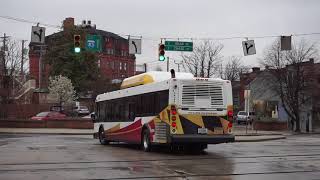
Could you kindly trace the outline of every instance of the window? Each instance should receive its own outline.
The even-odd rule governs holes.
[[[128,117],[129,121],[134,121],[136,114],[136,109],[135,102],[129,102],[128,107]]]
[[[114,49],[108,48],[106,50],[107,54],[111,55],[114,54]]]
[[[111,61],[110,64],[110,68],[113,69],[115,68],[114,61]]]
[[[127,68],[127,63],[124,63],[124,69],[126,72]]]
[[[136,116],[151,116],[159,114],[163,110],[168,106],[169,92],[168,90],[163,91],[148,93],[134,96],[126,97],[121,98],[97,103],[97,109],[99,117],[101,116],[101,120],[106,121],[113,122],[122,121],[120,122],[133,121]]]
[[[120,62],[119,69],[122,70],[122,62]]]

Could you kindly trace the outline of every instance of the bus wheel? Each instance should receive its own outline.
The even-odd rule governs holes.
[[[99,131],[99,140],[100,144],[104,145],[108,144],[108,142],[105,137],[105,133],[103,128],[100,128]]]
[[[142,149],[146,152],[152,151],[151,150],[150,135],[149,131],[150,130],[146,129],[143,131],[142,144]]]

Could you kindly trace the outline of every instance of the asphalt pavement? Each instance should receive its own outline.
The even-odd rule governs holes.
[[[172,152],[165,148],[156,149],[152,152],[144,152],[137,146],[116,143],[111,145],[104,146],[99,144],[97,140],[88,135],[58,135],[36,134],[0,134],[0,179],[79,179],[224,179],[264,179],[268,180],[273,179],[282,179],[287,180],[302,179],[306,180],[319,179],[320,175],[320,134],[304,135],[293,135],[287,136],[287,139],[259,142],[239,142],[213,145],[209,145],[204,153],[196,154],[180,151]]]

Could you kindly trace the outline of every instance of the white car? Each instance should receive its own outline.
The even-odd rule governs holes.
[[[90,113],[89,109],[85,106],[78,106],[76,109],[77,114],[80,115],[86,115],[90,114]]]
[[[92,119],[92,121],[95,117],[93,116],[95,116],[95,112],[94,112],[90,113],[90,114],[83,117],[81,118],[88,119]]]
[[[255,118],[255,112],[249,112],[249,116],[248,113],[245,111],[239,111],[236,118],[237,123],[239,124],[243,122],[243,123],[247,123],[247,121],[250,125],[252,123]]]

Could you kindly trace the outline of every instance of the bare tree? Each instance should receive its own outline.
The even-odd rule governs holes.
[[[242,57],[235,56],[231,56],[230,58],[229,56],[229,60],[223,69],[223,65],[221,63],[219,70],[219,76],[223,79],[229,80],[231,81],[235,81],[240,79],[240,75],[249,71],[249,67],[246,66],[242,63],[241,58]]]
[[[214,43],[211,41],[204,41],[197,45],[195,46],[192,53],[189,55],[182,54],[181,56],[183,61],[182,63],[185,70],[189,71],[197,77],[211,77],[218,72],[217,71],[217,70],[221,61],[222,56],[221,55],[221,50],[223,49],[223,45]]]
[[[298,43],[293,45],[292,50],[288,51],[281,51],[280,46],[280,41],[277,41],[274,43],[265,51],[263,59],[261,60],[261,64],[268,67],[269,71],[272,75],[273,82],[271,88],[279,95],[285,110],[290,118],[293,125],[295,121],[296,127],[295,131],[300,132],[300,117],[302,106],[308,102],[308,87],[307,85],[310,80],[310,72],[306,71],[305,62],[311,58],[317,56],[318,51],[315,45],[302,40]]]
[[[5,68],[4,66],[5,74],[8,76],[12,78],[15,77],[19,76],[21,71],[21,62],[22,56],[26,57],[26,55],[25,50],[23,54],[22,52],[22,48],[20,42],[21,41],[9,40],[7,43],[7,49],[5,59]],[[23,62],[23,67],[27,67],[25,65],[27,62],[27,58],[24,58]],[[25,74],[26,68],[23,69],[23,70]]]
[[[4,79],[6,79],[2,82],[4,87],[8,88],[8,94],[6,97],[2,97],[2,103],[9,103],[9,100],[16,95],[16,93],[23,85],[24,81],[22,81],[21,74],[21,66],[22,56],[24,56],[22,64],[24,68],[23,70],[23,74],[26,74],[26,69],[27,69],[25,65],[27,62],[26,52],[25,50],[27,49],[24,49],[24,53],[22,52],[21,41],[19,41],[8,39],[6,42],[6,47],[3,47],[4,53],[2,53],[2,57],[0,58],[4,58],[4,65],[3,69],[4,73]]]

